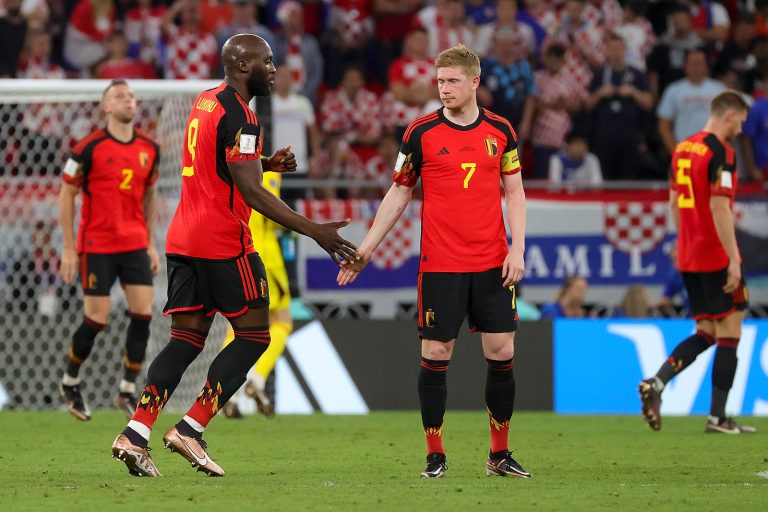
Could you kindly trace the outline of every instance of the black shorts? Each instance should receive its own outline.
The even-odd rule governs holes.
[[[691,315],[695,320],[704,319],[716,320],[727,316],[735,311],[744,311],[748,305],[748,293],[742,272],[742,279],[738,288],[733,293],[724,293],[723,288],[727,280],[727,267],[721,270],[712,272],[682,272],[691,307]]]
[[[146,249],[140,249],[135,251],[107,254],[80,253],[80,276],[84,294],[90,296],[109,296],[112,287],[116,279],[120,279],[121,285],[152,285],[153,276],[150,266],[150,260]]]
[[[249,309],[268,307],[269,303],[268,287],[265,268],[261,259],[256,252],[233,260],[202,260],[173,255],[167,255],[168,283],[168,297],[163,314],[201,310],[208,318],[218,312],[227,317],[235,317],[243,314]]]
[[[419,338],[440,341],[449,341],[457,337],[465,316],[468,316],[469,327],[473,331],[492,333],[515,332],[518,326],[518,317],[516,308],[514,286],[504,287],[501,267],[481,272],[465,273],[419,272],[418,283]]]

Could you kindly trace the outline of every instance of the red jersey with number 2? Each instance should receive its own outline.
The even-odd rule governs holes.
[[[393,178],[394,183],[414,187],[421,176],[424,194],[422,206],[422,233],[420,263],[420,272],[480,272],[502,266],[508,251],[506,232],[502,211],[500,180],[502,174],[515,174],[521,170],[515,133],[507,120],[482,108],[476,121],[466,126],[457,125],[445,118],[442,108],[410,123],[404,135]]]
[[[223,84],[216,88],[202,92],[196,99],[188,120],[182,157],[182,187],[180,201],[168,231],[166,242],[166,254],[213,260],[233,259],[255,252],[248,224],[251,210],[236,187],[228,168],[228,162],[258,160],[261,154],[259,125],[255,114],[233,87]]]
[[[148,134],[135,129],[132,138],[129,142],[121,142],[104,129],[99,129],[75,145],[63,169],[62,181],[82,189],[82,204],[77,239],[77,253],[109,254],[127,252],[147,248],[149,243],[146,219],[144,212],[144,198],[146,190],[156,182],[158,175],[159,149],[155,141]]]
[[[701,131],[677,144],[672,157],[671,189],[677,193],[677,204],[679,211],[678,256],[679,270],[685,272],[710,272],[724,269],[729,263],[727,254],[716,231],[710,205],[711,197],[717,195],[729,197],[732,210],[737,186],[737,171],[735,163],[735,152],[731,146],[720,141],[717,136],[709,132]]]

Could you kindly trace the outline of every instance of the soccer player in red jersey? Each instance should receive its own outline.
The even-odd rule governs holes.
[[[271,48],[262,38],[249,34],[239,34],[227,40],[221,52],[226,76],[221,86],[201,93],[193,104],[188,120],[182,159],[182,189],[180,201],[167,234],[168,298],[163,314],[172,316],[170,341],[149,366],[146,384],[133,417],[111,447],[113,456],[125,462],[131,475],[160,476],[146,449],[152,426],[191,362],[201,353],[215,314],[220,313],[229,321],[234,331],[234,340],[221,351],[210,365],[204,387],[186,415],[163,436],[164,445],[210,476],[224,476],[224,470],[209,457],[202,434],[210,421],[244,382],[248,371],[266,350],[270,342],[269,323],[269,293],[264,266],[252,243],[248,222],[252,209],[281,225],[312,238],[338,262],[357,260],[356,247],[339,236],[338,232],[348,221],[317,224],[294,212],[262,185],[263,170],[282,172],[296,170],[295,158],[288,147],[278,151],[271,157],[261,157],[259,120],[247,105],[253,96],[269,96],[275,73]]]
[[[747,303],[747,291],[742,272],[742,262],[735,234],[733,211],[737,181],[736,153],[729,143],[740,133],[749,109],[741,94],[733,90],[720,93],[711,102],[709,119],[703,130],[678,143],[672,155],[670,203],[672,216],[678,230],[678,267],[682,274],[690,302],[692,315],[696,322],[696,333],[679,343],[654,377],[640,381],[639,388],[644,419],[653,430],[661,430],[661,394],[667,383],[691,364],[699,354],[716,345],[712,376],[712,394],[710,412],[705,428],[706,432],[735,434],[754,432],[754,427],[741,426],[726,416],[725,406],[737,367],[737,350]]]
[[[404,135],[391,186],[378,211],[374,223],[360,246],[361,260],[343,266],[338,277],[339,285],[346,285],[354,280],[406,207],[419,177],[423,183],[422,234],[418,283],[418,323],[422,357],[418,387],[423,425],[427,444],[427,465],[422,477],[442,477],[447,469],[443,440],[443,418],[446,407],[446,373],[459,328],[468,314],[471,329],[480,331],[484,353],[487,360],[486,400],[490,426],[490,453],[485,467],[488,475],[531,477],[512,457],[508,449],[508,431],[515,397],[514,364],[514,337],[517,326],[514,286],[524,275],[525,194],[522,185],[515,132],[508,121],[477,105],[476,94],[479,83],[480,68],[478,56],[462,45],[443,51],[435,60],[439,93],[444,107],[411,122]],[[499,185],[503,185],[512,245],[508,246],[501,205],[502,195]]]
[[[114,404],[130,416],[137,405],[135,381],[143,363],[150,330],[153,294],[152,279],[159,267],[159,259],[151,237],[155,206],[155,183],[158,175],[159,147],[150,136],[133,127],[137,105],[132,90],[124,80],[113,80],[103,94],[102,106],[107,118],[106,128],[97,130],[76,144],[63,169],[63,180],[59,200],[63,247],[60,273],[64,282],[71,283],[78,271],[84,293],[84,319],[72,336],[68,351],[68,363],[60,385],[60,393],[69,412],[80,420],[90,420],[90,413],[81,393],[79,370],[93,348],[95,337],[106,325],[111,311],[110,290],[116,279],[120,279],[127,301],[130,320],[126,334],[124,372]],[[75,197],[82,191],[82,204],[79,227],[76,240],[73,227]]]

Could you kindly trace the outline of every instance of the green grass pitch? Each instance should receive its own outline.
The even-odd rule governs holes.
[[[125,423],[119,412],[97,412],[91,422],[81,424],[62,412],[0,412],[0,501],[3,511],[96,511],[227,510],[297,511],[382,510],[406,511],[527,510],[697,510],[768,511],[768,418],[749,419],[759,430],[758,434],[734,436],[703,434],[704,418],[665,418],[663,431],[651,432],[638,417],[589,417],[517,412],[512,420],[511,443],[516,458],[535,476],[529,480],[485,476],[484,468],[488,439],[486,415],[479,412],[447,412],[444,435],[448,456],[448,473],[444,479],[428,480],[417,477],[424,464],[424,445],[418,412],[381,412],[359,417],[309,416],[284,416],[270,420],[254,417],[238,420],[215,419],[206,435],[211,453],[228,475],[216,480],[194,471],[181,457],[161,448],[161,435],[180,415],[163,413],[150,444],[154,460],[165,477],[156,479],[130,477],[122,464],[110,458],[110,445]]]

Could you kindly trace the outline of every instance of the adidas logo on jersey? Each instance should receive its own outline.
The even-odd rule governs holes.
[[[439,152],[438,150],[437,156],[444,155],[450,154],[449,153],[448,149],[444,146],[443,146]]]

